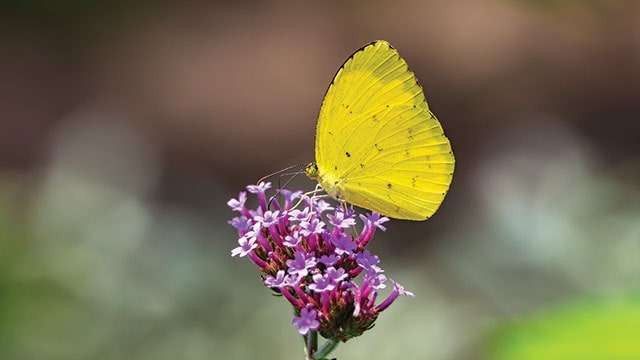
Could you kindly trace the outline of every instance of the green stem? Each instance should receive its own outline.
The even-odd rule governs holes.
[[[314,356],[313,355],[314,353],[317,349],[318,341],[317,332],[315,331],[310,331],[308,334],[303,336],[303,340],[305,341],[305,353],[306,357],[305,360],[315,360]]]
[[[302,338],[304,345],[305,360],[307,360],[308,356],[308,333],[307,335],[303,335]]]
[[[313,356],[314,359],[318,359],[319,360],[324,358],[330,354],[333,350],[335,350],[339,343],[337,340],[327,340],[319,351],[316,352]]]
[[[311,331],[310,336],[310,347],[311,351],[310,352],[311,354],[315,353],[318,347],[318,335],[317,331]]]

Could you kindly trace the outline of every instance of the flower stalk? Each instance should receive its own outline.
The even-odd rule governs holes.
[[[335,350],[339,344],[339,342],[334,340],[327,340],[324,344],[321,349],[317,351],[314,355],[314,359],[317,360],[325,359],[327,356],[331,354],[331,352]]]
[[[306,337],[307,341],[306,346],[306,352],[307,360],[315,360],[315,359],[314,355],[317,349],[318,344],[318,340],[317,331],[313,330],[311,331],[310,331]]]

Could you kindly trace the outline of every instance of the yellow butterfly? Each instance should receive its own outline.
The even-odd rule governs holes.
[[[455,162],[449,141],[444,135],[442,127],[427,105],[423,91],[417,80],[397,51],[388,42],[379,40],[362,47],[346,60],[335,76],[326,93],[321,108],[317,125],[315,147],[315,163],[308,164],[304,172],[312,179],[316,179],[322,188],[332,197],[398,219],[425,220],[434,214],[442,202],[450,186]]]

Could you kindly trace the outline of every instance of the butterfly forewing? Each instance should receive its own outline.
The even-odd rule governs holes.
[[[347,60],[336,76],[325,96],[318,121],[316,141],[316,159],[321,177],[328,174],[331,178],[338,179],[342,197],[348,202],[395,218],[421,220],[429,217],[437,210],[447,191],[452,178],[454,159],[448,139],[444,135],[439,122],[429,110],[422,90],[406,63],[387,42],[378,41],[364,47]]]

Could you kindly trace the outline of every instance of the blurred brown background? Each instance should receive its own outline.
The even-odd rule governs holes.
[[[387,271],[419,295],[383,316],[375,330],[338,350],[339,359],[396,358],[399,351],[408,359],[472,359],[484,357],[491,331],[501,323],[581,298],[614,298],[637,290],[640,280],[640,3],[636,1],[523,0],[356,2],[63,1],[7,0],[0,5],[0,218],[0,358],[93,359],[200,359],[299,358],[301,345],[289,323],[289,308],[262,288],[251,266],[227,257],[235,241],[225,201],[263,175],[290,165],[312,161],[316,117],[322,97],[339,64],[355,49],[375,39],[387,39],[398,49],[424,86],[430,104],[452,142],[457,161],[452,188],[436,217],[424,223],[393,222],[372,250],[383,254]],[[293,186],[309,189],[314,185],[300,178]]]

